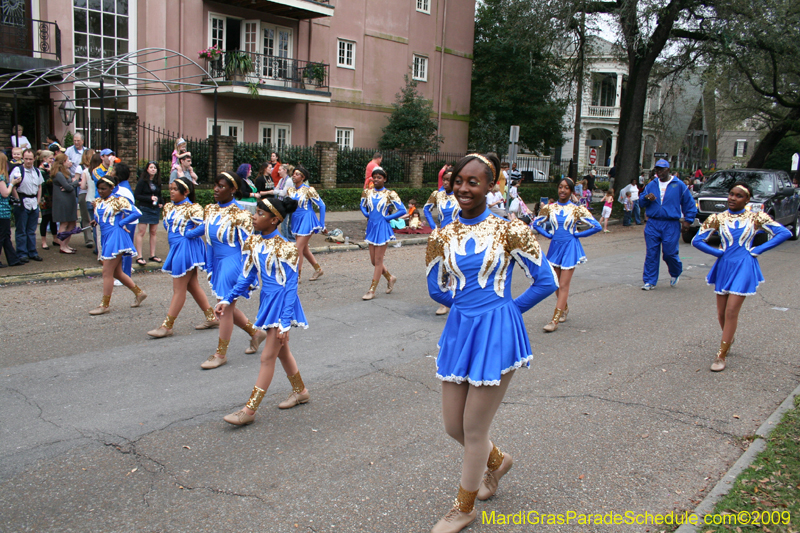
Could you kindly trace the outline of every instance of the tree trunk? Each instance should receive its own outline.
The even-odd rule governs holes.
[[[610,186],[618,190],[621,185],[629,183],[633,179],[637,178],[639,173],[644,112],[647,96],[649,75],[653,65],[652,61],[641,58],[630,62],[628,80],[625,94],[621,104],[621,113],[619,129],[618,146],[619,159],[617,164],[616,175]]]
[[[797,127],[797,121],[800,120],[800,108],[793,108],[784,119],[777,123],[765,136],[758,144],[747,164],[747,168],[763,168],[765,164],[766,159],[787,133]]]

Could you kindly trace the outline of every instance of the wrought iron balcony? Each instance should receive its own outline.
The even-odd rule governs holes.
[[[0,54],[10,54],[29,57],[54,60],[61,63],[61,31],[55,22],[28,19],[16,23],[0,22]]]
[[[268,88],[280,87],[303,90],[327,90],[329,86],[329,77],[330,65],[323,63],[240,51],[222,52],[221,58],[211,61],[207,61],[207,72],[218,82],[223,80],[235,82],[244,82]],[[248,68],[243,70],[235,67],[241,64]]]
[[[331,4],[330,0],[215,0],[219,3],[278,16],[301,20],[324,17],[331,17],[334,13],[334,8]]]

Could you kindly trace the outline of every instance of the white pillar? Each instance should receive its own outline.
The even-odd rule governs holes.
[[[614,166],[614,158],[616,154],[617,147],[617,143],[618,133],[612,133],[611,138],[609,154],[610,161],[608,166]]]
[[[621,104],[621,92],[622,88],[623,74],[617,72],[616,83],[615,106],[615,108],[620,108]]]

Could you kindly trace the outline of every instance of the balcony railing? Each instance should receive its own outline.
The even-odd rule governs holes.
[[[219,59],[212,61],[207,61],[207,69],[213,79],[218,80],[241,81],[268,86],[275,86],[315,90],[328,88],[330,66],[324,63],[246,52],[235,51],[224,53]],[[235,72],[228,68],[232,61],[237,61],[236,55],[245,55],[249,57],[253,67],[246,72]]]
[[[28,20],[20,24],[0,23],[0,53],[37,57],[61,61],[61,31],[55,22],[36,20]]]
[[[603,118],[619,118],[620,114],[620,108],[616,107],[600,106],[588,106],[588,113],[586,116],[592,117]]]

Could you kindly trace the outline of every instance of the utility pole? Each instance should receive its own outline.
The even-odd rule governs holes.
[[[576,180],[578,173],[578,164],[581,147],[580,139],[581,135],[581,123],[582,103],[584,87],[584,59],[585,37],[585,6],[582,6],[581,17],[581,22],[578,30],[579,38],[578,63],[578,75],[575,120],[573,139],[573,150],[572,159],[574,164],[571,167],[571,172],[570,179]]]

